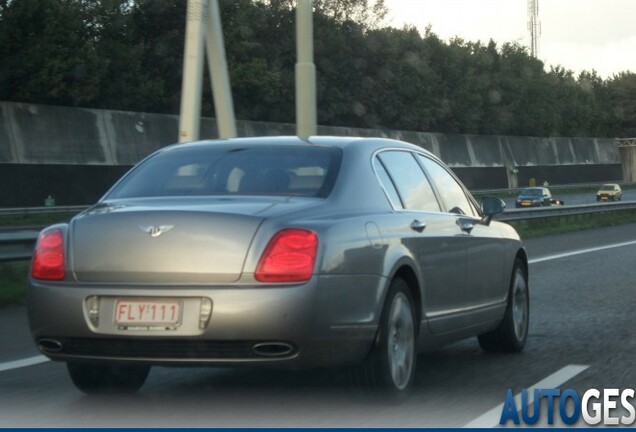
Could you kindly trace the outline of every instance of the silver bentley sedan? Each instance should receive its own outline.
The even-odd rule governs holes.
[[[34,251],[28,291],[28,313],[32,335],[39,350],[53,360],[65,361],[73,383],[83,392],[134,391],[142,386],[152,365],[263,366],[293,368],[346,365],[356,383],[394,396],[407,394],[413,383],[418,352],[476,335],[483,350],[521,352],[527,340],[529,314],[528,269],[526,253],[514,228],[491,219],[505,207],[500,199],[488,197],[479,205],[457,178],[437,157],[417,146],[388,139],[331,137],[271,137],[204,141],[165,147],[139,163],[108,191],[100,201],[65,224],[52,225],[41,232]]]

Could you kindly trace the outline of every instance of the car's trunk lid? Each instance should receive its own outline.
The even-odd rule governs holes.
[[[79,282],[105,283],[205,284],[210,283],[231,283],[239,278],[252,240],[261,222],[277,205],[290,203],[267,200],[237,203],[218,201],[203,205],[195,200],[172,203],[147,200],[141,202],[128,202],[124,205],[112,204],[99,206],[74,219],[71,225],[70,246],[71,269]]]

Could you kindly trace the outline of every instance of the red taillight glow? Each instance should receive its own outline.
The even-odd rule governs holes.
[[[318,244],[318,238],[315,232],[301,229],[285,229],[278,232],[269,242],[260,260],[255,273],[255,278],[262,282],[297,282],[309,280],[313,274]]]
[[[61,229],[53,229],[48,231],[41,233],[36,244],[32,262],[31,273],[32,277],[36,279],[47,280],[63,280],[65,276],[64,241],[63,233]]]

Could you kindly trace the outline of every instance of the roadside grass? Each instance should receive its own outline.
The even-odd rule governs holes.
[[[597,228],[627,224],[636,222],[636,210],[623,210],[625,211],[591,213],[540,219],[532,219],[520,221],[511,221],[507,222],[515,228],[523,239],[554,235]]]
[[[31,214],[0,216],[0,227],[25,226],[46,226],[58,223],[67,222],[78,213],[72,212],[66,212],[64,213],[53,213]]]
[[[10,305],[20,305],[25,303],[26,297],[26,287],[30,264],[29,261],[18,261],[14,262],[0,262],[0,307]]]

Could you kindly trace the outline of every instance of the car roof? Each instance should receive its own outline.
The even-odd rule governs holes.
[[[263,137],[248,137],[221,139],[195,141],[171,145],[160,150],[161,151],[178,148],[189,147],[212,146],[221,144],[236,145],[302,145],[313,146],[336,147],[341,149],[359,147],[364,147],[372,151],[384,148],[396,148],[422,152],[439,161],[439,158],[428,150],[413,144],[397,140],[387,138],[365,137],[329,136],[313,136],[306,138],[302,138],[295,136],[265,136]]]

